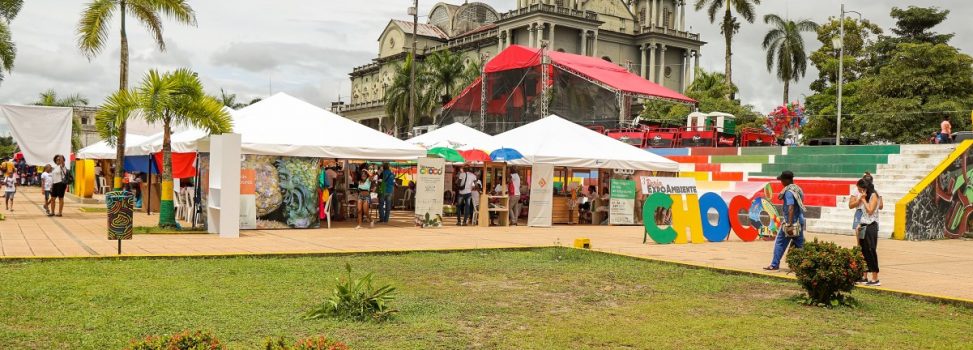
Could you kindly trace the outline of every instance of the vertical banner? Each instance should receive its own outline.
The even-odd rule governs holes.
[[[445,170],[445,160],[441,158],[419,158],[417,162],[416,188],[415,199],[415,213],[417,226],[426,227],[440,227],[442,223]]]
[[[240,185],[240,229],[257,229],[256,187],[256,169],[240,169],[240,176],[241,180]]]
[[[630,180],[625,180],[615,179],[610,181],[609,225],[631,225],[635,224],[634,215],[634,207],[636,192],[636,186],[634,181]]]
[[[528,226],[535,227],[550,227],[552,223],[554,176],[554,168],[553,164],[536,163],[532,167],[530,190],[530,196],[528,216]]]

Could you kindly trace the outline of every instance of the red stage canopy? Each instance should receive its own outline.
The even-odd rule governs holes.
[[[592,79],[598,81],[615,89],[638,95],[674,100],[687,103],[695,103],[696,101],[686,96],[647,80],[626,70],[625,68],[599,58],[553,51],[545,51],[551,63]],[[540,50],[517,45],[513,45],[500,53],[485,65],[486,73],[493,73],[508,70],[532,67],[540,65]]]

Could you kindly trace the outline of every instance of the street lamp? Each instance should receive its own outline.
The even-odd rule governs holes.
[[[415,79],[417,59],[416,56],[417,39],[418,5],[418,0],[413,0],[413,7],[408,8],[408,13],[413,16],[412,39],[411,53],[412,59],[410,66],[410,78],[409,115],[409,129],[407,133],[411,132],[414,125],[415,117],[416,113],[415,109],[415,105],[417,97],[416,94]]]
[[[833,47],[839,49],[839,61],[838,84],[837,109],[837,120],[836,141],[836,145],[841,145],[840,137],[841,133],[842,103],[843,71],[844,38],[845,34],[844,29],[844,19],[846,13],[856,13],[859,17],[859,21],[862,21],[862,14],[856,11],[845,11],[844,3],[841,5],[840,26],[840,36],[832,39],[832,43]]]

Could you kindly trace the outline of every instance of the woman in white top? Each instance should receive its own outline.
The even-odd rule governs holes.
[[[13,211],[13,202],[16,191],[16,181],[15,176],[8,176],[4,178],[3,185],[4,190],[5,194],[5,208],[9,211]]]
[[[56,155],[53,160],[55,164],[52,174],[52,186],[49,216],[55,216],[55,201],[59,202],[56,210],[58,218],[63,215],[63,209],[64,197],[67,186],[68,169],[65,164],[65,159],[63,155]]]
[[[879,270],[877,251],[879,208],[880,199],[871,182],[865,179],[860,179],[857,183],[859,195],[850,197],[849,206],[850,209],[861,209],[862,215],[857,233],[858,242],[867,265],[866,275],[864,279],[867,286],[880,286],[881,284],[878,278]],[[868,279],[869,272],[872,278]]]

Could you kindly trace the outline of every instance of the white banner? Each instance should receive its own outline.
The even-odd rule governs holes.
[[[552,222],[554,175],[554,168],[553,164],[536,163],[532,166],[528,220],[528,226],[535,227],[550,227]]]
[[[5,105],[0,105],[0,119],[6,119],[13,137],[23,152],[26,162],[30,165],[54,164],[53,159],[55,155],[61,155],[65,157],[65,167],[72,167],[69,158],[71,151],[71,144],[73,109],[64,107],[52,107]]]
[[[666,177],[640,177],[642,194],[650,195],[659,192],[666,194],[697,194],[697,189],[696,180],[692,178]]]
[[[415,209],[416,221],[419,226],[426,227],[437,227],[442,225],[444,187],[445,167],[445,160],[441,158],[419,158],[417,162],[416,188],[415,199]],[[425,219],[428,215],[429,220]]]

